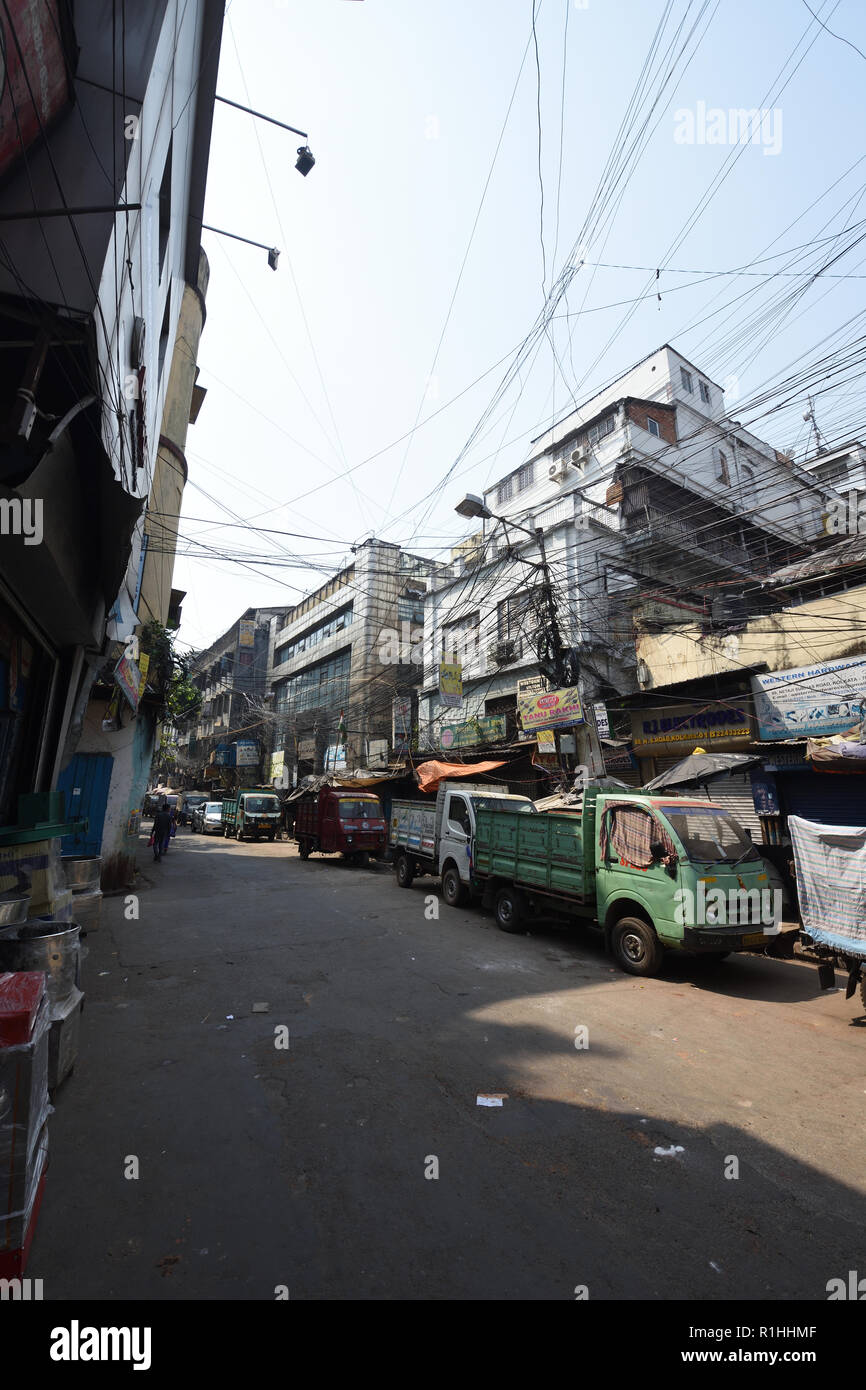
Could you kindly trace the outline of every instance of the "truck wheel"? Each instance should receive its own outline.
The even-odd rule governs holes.
[[[298,846],[299,857],[303,860],[307,860],[310,853],[310,847],[309,842],[305,839],[299,839]]]
[[[497,924],[502,930],[511,934],[519,933],[522,928],[524,913],[524,906],[522,898],[510,887],[502,888],[496,898],[495,913]]]
[[[236,838],[238,842],[243,841],[244,837],[243,831],[239,827],[236,832]]]
[[[866,973],[861,972],[860,987],[861,1000],[866,1011]]]
[[[369,853],[366,851],[358,851],[353,858],[353,862],[359,867],[366,867],[369,861]]]
[[[395,871],[397,884],[402,888],[408,889],[412,884],[414,877],[414,872],[412,863],[409,857],[402,853],[397,860]]]
[[[465,898],[465,888],[458,871],[453,865],[449,865],[442,874],[442,894],[447,905],[454,908],[461,906]]]
[[[613,928],[611,943],[614,956],[621,968],[628,973],[640,976],[655,976],[660,970],[664,952],[653,928],[645,921],[636,917],[624,917]]]

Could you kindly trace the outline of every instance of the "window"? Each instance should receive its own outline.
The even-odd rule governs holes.
[[[277,687],[277,709],[281,712],[288,710],[300,711],[325,706],[337,706],[348,698],[351,660],[351,648],[346,648],[333,656],[303,669]]]
[[[585,439],[590,445],[594,445],[611,433],[613,433],[616,427],[616,416],[615,413],[606,417],[592,426],[587,432]]]
[[[688,393],[693,394],[693,382],[691,373],[681,366],[681,382],[683,387]]]
[[[709,404],[711,399],[708,385],[702,381],[699,383],[700,387],[700,393],[701,399],[704,403]]]
[[[442,653],[452,655],[458,660],[467,661],[478,652],[480,615],[477,611],[463,617],[444,623],[442,629]]]
[[[726,453],[720,449],[718,452],[718,463],[716,473],[717,480],[721,482],[726,486],[730,486],[730,476],[728,468],[728,462]]]
[[[513,477],[509,477],[501,482],[497,488],[497,504],[500,505],[510,499],[513,493]]]
[[[353,622],[353,604],[351,602],[340,610],[298,636],[277,651],[275,664],[284,664],[298,654],[307,650],[348,627]],[[422,622],[423,620],[423,602],[422,604]]]
[[[649,433],[657,438],[660,437],[660,430],[658,422],[651,417],[647,417],[647,428]]]
[[[159,191],[158,244],[158,279],[162,281],[168,243],[171,219],[172,147],[170,143]]]
[[[517,492],[522,491],[532,486],[534,481],[534,474],[535,466],[533,461],[522,466],[519,470],[516,476],[517,482]]]
[[[515,642],[519,656],[523,653],[524,638],[534,631],[537,625],[534,619],[534,607],[533,596],[529,591],[508,597],[497,605],[497,637],[500,642],[509,641]]]
[[[397,597],[397,622],[407,621],[411,623],[423,624],[424,618],[424,597],[404,596]]]

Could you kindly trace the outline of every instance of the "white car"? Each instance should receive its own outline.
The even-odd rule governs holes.
[[[214,833],[222,834],[222,802],[216,801],[210,801],[196,809],[193,827],[205,834]]]

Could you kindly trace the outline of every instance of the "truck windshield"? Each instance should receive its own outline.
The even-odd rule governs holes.
[[[657,806],[669,821],[690,860],[707,863],[732,863],[753,861],[760,858],[760,854],[743,830],[730,814],[719,808],[670,804]]]
[[[339,813],[340,819],[382,819],[382,812],[379,800],[368,800],[339,798]]]
[[[245,810],[249,813],[256,814],[277,812],[279,808],[277,799],[273,797],[254,796],[245,798]]]

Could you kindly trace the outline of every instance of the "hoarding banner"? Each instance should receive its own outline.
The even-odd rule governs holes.
[[[747,704],[734,702],[704,706],[696,703],[653,710],[637,711],[632,714],[633,747],[636,752],[659,754],[668,746],[673,753],[682,749],[684,757],[689,750],[689,745],[711,744],[713,748],[739,746],[751,743],[751,722]]]
[[[255,644],[255,622],[252,620],[240,620],[239,627],[239,648],[252,648]]]
[[[751,677],[760,739],[766,740],[823,737],[845,732],[861,719],[861,703],[866,697],[866,655],[817,665]]]
[[[573,687],[553,691],[539,695],[518,695],[518,710],[523,730],[527,732],[567,725],[581,724],[585,721],[578,689]]]
[[[259,751],[257,742],[250,740],[240,740],[235,743],[236,755],[236,760],[235,765],[239,767],[247,767],[257,765],[259,761]]]
[[[550,753],[556,753],[556,744],[555,733],[553,729],[539,729],[537,732],[537,745],[539,752]]]
[[[142,677],[141,672],[136,662],[124,655],[120,658],[114,670],[114,678],[133,710],[137,710],[139,699],[139,692],[142,685]]]
[[[504,738],[506,733],[506,720],[504,716],[489,716],[454,724],[442,725],[440,729],[439,742],[441,748],[447,750],[460,747],[473,746],[483,742],[493,742]]]
[[[463,701],[462,680],[462,663],[446,663],[442,662],[439,668],[439,690],[440,702],[448,707],[460,707]]]
[[[269,780],[273,783],[282,785],[282,776],[285,765],[285,757],[284,750],[274,751],[271,757],[270,764],[270,775]]]

